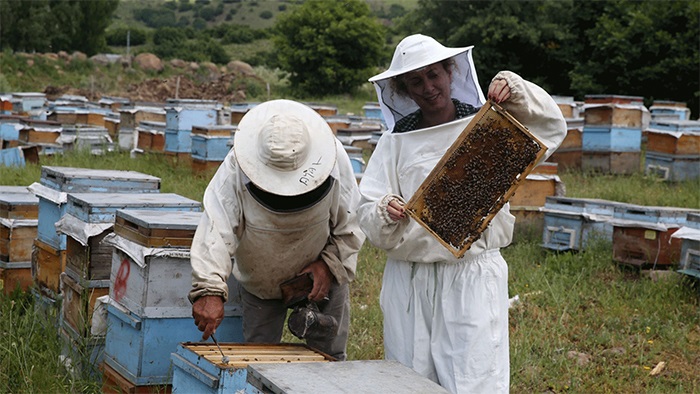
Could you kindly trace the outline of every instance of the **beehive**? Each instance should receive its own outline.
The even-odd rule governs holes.
[[[222,355],[212,342],[205,343],[193,342],[180,343],[172,356],[172,387],[174,392],[197,393],[222,393],[251,392],[256,393],[260,392],[247,384],[248,364],[259,363],[276,363],[280,364],[293,363],[323,363],[334,360],[330,356],[319,352],[303,344],[284,343],[280,344],[226,343],[222,341],[220,344],[222,352],[230,359],[228,364],[223,364]]]
[[[452,145],[406,205],[406,212],[432,234],[457,257],[461,257],[480,236],[491,220],[515,192],[516,188],[532,170],[547,150],[526,128],[496,103],[489,102],[479,111]]]

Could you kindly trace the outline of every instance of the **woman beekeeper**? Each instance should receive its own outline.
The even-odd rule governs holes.
[[[458,259],[425,229],[406,215],[403,207],[485,101],[478,82],[471,55],[472,47],[446,48],[431,37],[417,34],[404,38],[397,46],[389,69],[369,79],[375,85],[382,112],[389,129],[380,139],[370,159],[360,185],[362,199],[358,211],[361,227],[371,243],[387,252],[380,302],[384,315],[385,358],[396,360],[440,384],[452,393],[507,393],[509,389],[509,367],[507,265],[498,250],[511,242],[515,219],[507,204],[497,213],[488,227],[462,258]],[[544,90],[509,71],[500,71],[489,86],[488,98],[502,105],[548,148],[546,157],[555,150],[566,134],[566,123],[556,103]]]
[[[279,285],[304,273],[311,273],[314,285],[307,296],[308,300],[318,303],[319,313],[333,318],[337,323],[337,333],[306,338],[307,344],[341,360],[345,360],[350,311],[348,283],[354,278],[358,252],[366,238],[359,229],[355,210],[360,197],[350,159],[325,120],[311,108],[291,100],[274,100],[260,104],[249,111],[240,121],[233,148],[217,171],[207,187],[203,198],[204,214],[195,234],[191,248],[192,286],[189,297],[193,304],[193,316],[205,340],[215,331],[224,315],[223,303],[230,296],[226,281],[232,273],[240,284],[243,310],[243,335],[246,342],[278,343],[281,339],[288,308]]]

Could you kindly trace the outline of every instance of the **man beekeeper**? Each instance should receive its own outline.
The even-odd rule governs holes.
[[[319,308],[315,312],[337,322],[337,332],[320,331],[306,339],[308,345],[341,360],[345,360],[350,308],[348,283],[354,279],[358,252],[365,238],[358,226],[355,209],[361,197],[349,158],[327,123],[318,113],[303,104],[287,100],[273,100],[256,106],[242,118],[235,136],[234,146],[206,188],[203,200],[204,214],[195,234],[191,249],[192,287],[188,297],[193,303],[193,317],[205,340],[214,333],[224,316],[224,303],[231,295],[225,281],[232,273],[240,284],[243,313],[243,335],[246,342],[280,343],[288,308],[284,301],[280,285],[303,274],[309,274],[313,281],[306,298]]]

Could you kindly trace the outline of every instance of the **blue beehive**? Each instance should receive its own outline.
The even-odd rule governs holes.
[[[613,227],[609,220],[614,216],[614,208],[621,203],[611,201],[596,199],[570,198],[565,197],[547,196],[543,210],[544,214],[543,247],[554,250],[583,250],[593,238],[612,241]]]
[[[0,140],[9,141],[17,141],[19,138],[19,130],[23,127],[17,119],[12,121],[4,121],[0,122]]]
[[[36,194],[39,199],[38,230],[38,239],[55,249],[60,250],[66,250],[66,235],[57,233],[54,225],[66,213],[67,193],[71,192],[80,193],[116,192],[123,193],[160,193],[160,179],[153,176],[133,171],[106,170],[50,166],[42,166],[40,183],[35,183],[30,186],[30,190]]]
[[[691,132],[700,132],[700,121],[696,120],[685,120],[663,119],[655,119],[650,122],[649,127],[651,129],[666,131]]]
[[[686,221],[686,225],[673,234],[672,237],[681,239],[681,252],[679,264],[679,272],[700,279],[700,213],[689,213]]]
[[[214,125],[218,124],[218,118],[219,112],[222,108],[222,105],[212,100],[186,100],[168,99],[165,107],[166,115],[165,144],[165,151],[174,153],[191,152],[191,135],[192,127],[196,125],[203,126]]]
[[[645,151],[645,173],[649,175],[654,175],[662,179],[675,182],[691,180],[700,178],[700,154],[696,155],[676,155],[649,151]]]
[[[600,152],[639,152],[641,149],[642,134],[641,129],[618,127],[602,127],[584,126],[582,138],[582,149],[585,153],[587,151]]]
[[[220,343],[222,350],[230,359],[229,364],[223,364],[221,354],[213,343],[188,343],[180,343],[172,354],[173,376],[172,383],[173,393],[237,393],[242,392],[256,394],[263,393],[247,383],[248,375],[248,364],[256,361],[265,362],[289,363],[296,362],[327,362],[333,360],[329,356],[314,350],[302,344],[262,344]]]
[[[182,153],[190,153],[192,148],[191,145],[191,130],[173,130],[165,129],[165,152]]]
[[[190,316],[186,317],[154,318],[136,315],[115,303],[108,305],[108,326],[105,350],[105,363],[135,385],[152,385],[169,384],[172,380],[170,354],[175,351],[179,343],[187,341],[199,340],[202,334],[194,323],[194,319]],[[234,316],[227,314],[217,330],[217,336],[220,341],[235,342],[242,342],[242,324],[240,316]]]
[[[659,101],[654,101],[654,104],[649,109],[652,121],[659,119],[688,120],[690,115],[690,109],[685,106],[685,103],[679,103]]]
[[[46,100],[46,96],[44,93],[34,92],[17,92],[12,94],[13,110],[14,112],[21,113],[28,112],[32,110],[40,109],[45,106]]]
[[[236,128],[235,126],[227,125],[216,125],[212,126],[194,126],[192,129],[192,147],[191,152],[194,159],[209,161],[223,161],[230,149],[230,143],[234,137]]]
[[[116,211],[122,209],[155,209],[165,211],[184,211],[197,212],[201,211],[201,203],[197,201],[172,193],[145,193],[141,194],[131,193],[69,193],[67,197],[67,208],[65,212],[86,223],[114,223]]]
[[[192,127],[196,125],[217,125],[218,112],[223,106],[214,100],[206,100],[168,99],[165,106],[166,116],[166,130],[172,131],[185,130],[191,131]]]

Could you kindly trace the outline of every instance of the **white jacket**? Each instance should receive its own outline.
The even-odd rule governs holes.
[[[334,178],[333,186],[327,195],[315,205],[298,212],[273,212],[257,202],[244,185],[249,181],[236,162],[233,150],[229,153],[206,189],[203,201],[205,211],[194,237],[191,249],[192,287],[189,296],[191,302],[202,295],[220,295],[228,299],[227,277],[232,273],[247,291],[262,299],[281,299],[280,283],[297,275],[305,266],[319,258],[326,262],[335,278],[341,285],[354,279],[358,252],[366,238],[359,228],[355,209],[360,198],[356,180],[348,156],[340,142],[336,141],[337,162],[330,176]]]
[[[361,227],[372,244],[387,251],[388,259],[425,263],[458,261],[447,248],[418,223],[408,218],[397,222],[391,221],[386,212],[386,206],[392,197],[399,196],[405,201],[409,200],[458,136],[474,117],[470,116],[443,125],[402,133],[384,133],[370,159],[360,185],[362,199],[358,211]],[[559,108],[550,95],[536,85],[524,80],[516,74],[508,71],[501,71],[493,79],[506,79],[511,90],[511,98],[500,105],[517,119],[548,148],[545,158],[551,155],[567,134],[566,122]],[[479,254],[486,250],[506,247],[511,241],[515,220],[507,203],[496,215],[481,236],[465,254],[465,258]]]

